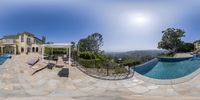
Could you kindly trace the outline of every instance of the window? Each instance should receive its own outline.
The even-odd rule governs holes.
[[[200,45],[199,41],[197,44],[196,42],[196,46],[200,46]]]
[[[24,35],[21,35],[21,42],[24,42]]]
[[[27,44],[31,44],[30,38],[27,38]]]
[[[36,40],[35,38],[33,43],[36,44]]]
[[[38,52],[38,47],[36,47],[36,52]]]
[[[32,52],[35,52],[35,47],[32,47]]]
[[[35,40],[35,44],[39,44],[39,41],[37,40]]]
[[[21,53],[25,52],[24,51],[24,48],[22,46],[21,48]]]

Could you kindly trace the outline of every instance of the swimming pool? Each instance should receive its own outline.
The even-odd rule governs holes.
[[[196,58],[192,58],[190,59],[186,59],[186,60],[169,62],[163,61],[156,59],[154,59],[144,64],[137,66],[136,66],[134,70],[138,73],[145,76],[156,79],[174,79],[186,76],[197,70],[200,66],[200,59]]]
[[[7,55],[0,55],[0,65],[1,65],[9,58],[11,57]]]

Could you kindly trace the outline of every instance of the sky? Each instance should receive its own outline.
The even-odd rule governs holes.
[[[73,41],[78,42],[82,38],[84,38],[93,33],[97,32],[102,34],[104,43],[102,50],[107,51],[119,51],[142,50],[148,50],[157,49],[157,44],[161,39],[162,35],[162,31],[168,28],[178,28],[182,29],[186,32],[186,36],[182,39],[187,42],[192,42],[200,39],[200,0],[0,0],[0,37],[7,35],[17,34],[19,32],[23,32],[25,31],[33,33],[38,37],[46,36],[48,42],[53,42],[57,43],[64,42],[69,42]]]

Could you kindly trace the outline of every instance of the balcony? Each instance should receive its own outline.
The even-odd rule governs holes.
[[[13,39],[3,39],[0,43],[3,44],[16,44],[17,42],[17,40]]]

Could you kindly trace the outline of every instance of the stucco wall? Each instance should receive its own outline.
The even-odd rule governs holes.
[[[24,52],[23,53],[25,53],[29,50],[27,49],[30,48],[30,52],[32,52],[33,48],[34,46],[34,48],[38,48],[38,52],[40,52],[41,48],[40,50],[41,47],[40,44],[34,44],[35,42],[34,43],[35,39],[35,38],[31,36],[26,35],[28,34],[23,34],[24,36],[24,42],[21,42],[21,35],[19,35],[18,42],[19,40],[18,45],[18,49],[20,54],[21,52],[22,54],[21,48],[23,47],[24,48]],[[31,44],[29,46],[27,43],[27,38],[31,38],[30,39]],[[35,51],[36,51],[36,50],[35,49]]]

